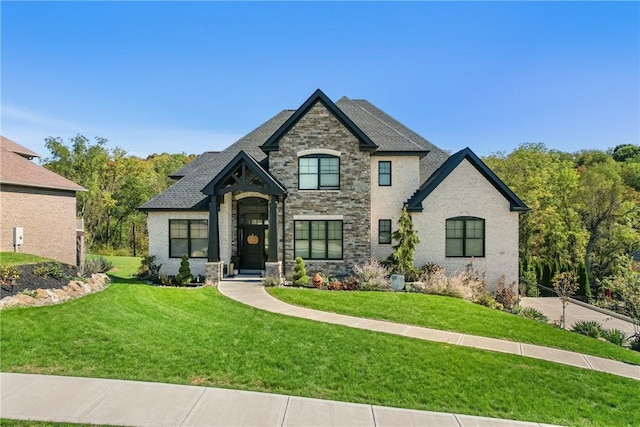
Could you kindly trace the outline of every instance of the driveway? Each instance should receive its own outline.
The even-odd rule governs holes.
[[[623,331],[627,336],[634,335],[634,328],[632,323],[574,303],[570,302],[566,309],[567,325],[568,330],[579,320],[591,320],[599,322],[605,329],[615,328]],[[562,305],[560,299],[555,297],[536,298],[528,297],[521,297],[520,305],[524,307],[532,307],[538,309],[548,317],[549,321],[560,320],[562,315]]]

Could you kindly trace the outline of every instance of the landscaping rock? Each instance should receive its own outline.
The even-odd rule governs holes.
[[[18,301],[18,305],[25,306],[34,306],[36,299],[28,295],[22,294],[18,294],[14,296]]]
[[[35,298],[38,299],[45,299],[50,297],[50,295],[43,289],[37,289],[33,292],[35,292]]]
[[[66,301],[68,298],[69,300],[69,295],[62,289],[55,289],[53,291],[59,299],[61,301]]]
[[[12,307],[17,305],[19,304],[19,300],[12,296],[8,296],[10,297],[6,297],[1,300],[0,301],[0,310],[6,308]]]
[[[43,289],[39,288],[33,291],[35,298],[29,295],[22,293],[11,296],[7,296],[0,300],[0,310],[6,308],[17,306],[39,306],[55,304],[66,301],[73,298],[77,298],[103,289],[109,282],[109,277],[103,273],[93,274],[86,282],[76,280],[72,280],[66,285],[56,289]]]

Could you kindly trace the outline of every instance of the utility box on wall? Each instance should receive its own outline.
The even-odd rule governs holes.
[[[23,227],[14,227],[13,230],[13,244],[15,248],[16,248],[24,243],[24,231]]]

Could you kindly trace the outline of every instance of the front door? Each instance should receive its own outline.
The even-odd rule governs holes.
[[[265,231],[268,226],[267,200],[262,198],[251,197],[238,200],[237,204],[238,214],[238,226],[237,243],[239,259],[239,270],[253,270],[253,272],[264,270],[265,252]]]
[[[242,247],[242,255],[240,261],[240,268],[250,270],[260,270],[264,269],[264,226],[244,226],[241,234],[243,238]]]

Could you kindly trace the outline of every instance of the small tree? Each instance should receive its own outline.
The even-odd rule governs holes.
[[[398,229],[392,233],[392,238],[399,243],[393,246],[394,252],[385,260],[384,265],[390,269],[392,273],[401,274],[405,274],[413,269],[414,255],[416,246],[420,242],[406,207],[404,205],[401,217],[398,221]]]
[[[630,339],[640,340],[640,277],[634,269],[634,265],[632,259],[628,256],[619,256],[616,270],[614,276],[608,277],[603,280],[604,285],[611,288],[623,303],[623,312],[632,319],[634,330],[634,334]]]
[[[182,255],[181,262],[178,274],[176,277],[176,281],[178,285],[185,285],[191,282],[192,276],[188,259],[188,255]]]
[[[298,286],[304,286],[308,285],[309,281],[309,277],[307,275],[306,267],[304,261],[301,257],[296,257],[295,260],[296,264],[294,268],[293,283]]]
[[[562,315],[561,324],[562,328],[566,329],[566,308],[569,302],[570,297],[575,294],[579,287],[579,285],[574,274],[569,272],[555,274],[552,280],[552,284],[562,303]]]

